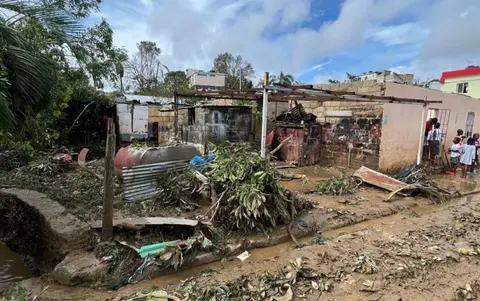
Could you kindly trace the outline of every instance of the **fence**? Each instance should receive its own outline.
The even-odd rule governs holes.
[[[156,181],[160,175],[168,171],[182,170],[188,167],[188,161],[185,161],[176,161],[156,163],[136,166],[132,168],[128,168],[124,167],[122,170],[124,193],[124,198],[129,201],[137,201],[142,200],[156,196],[159,192]]]

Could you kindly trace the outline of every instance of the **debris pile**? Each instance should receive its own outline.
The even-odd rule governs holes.
[[[343,172],[341,176],[333,176],[326,180],[318,181],[315,186],[315,187],[311,193],[315,193],[321,195],[339,195],[339,196],[343,195],[352,194],[357,192],[362,183],[359,179],[351,177],[347,177]]]
[[[452,197],[452,193],[442,188],[433,181],[428,179],[427,175],[423,167],[419,165],[414,164],[409,167],[400,173],[392,177],[406,184],[406,186],[399,190],[393,192],[389,195],[388,200],[396,194],[400,192],[418,193],[419,194],[424,195],[432,200],[437,203],[443,203],[448,199]]]
[[[466,283],[465,287],[460,287],[455,291],[453,300],[456,301],[479,300],[476,298],[480,297],[480,281],[476,280],[475,280],[470,284],[471,283]]]
[[[44,153],[31,154],[27,164],[11,170],[4,170],[0,168],[0,186],[34,190],[45,194],[50,198],[58,202],[62,205],[71,213],[83,220],[99,219],[101,217],[102,193],[103,182],[91,174],[78,167],[75,162],[69,162],[62,159],[55,159]],[[91,165],[90,168],[97,171],[96,173],[103,174],[103,160],[98,160]],[[120,196],[118,189],[116,195]]]
[[[202,183],[197,180],[194,170],[185,167],[184,169],[167,171],[157,179],[157,186],[159,189],[159,194],[155,197],[155,202],[164,205],[177,207],[183,210],[192,210],[198,207],[198,202],[202,197]]]
[[[301,297],[315,293],[319,294],[333,290],[333,285],[322,275],[317,274],[312,269],[302,266],[302,258],[297,258],[284,268],[277,274],[265,273],[258,277],[252,276],[242,276],[232,281],[211,286],[206,287],[198,285],[196,277],[191,278],[184,282],[179,292],[173,295],[181,295],[180,300],[187,300],[206,301],[215,300],[219,301],[236,300],[267,300],[288,301],[293,300],[294,296]]]
[[[163,190],[157,199],[161,202],[183,207],[195,207],[197,202],[201,199],[202,195],[211,194],[212,206],[203,215],[209,214],[214,225],[219,225],[228,230],[238,230],[245,233],[263,230],[273,227],[279,222],[287,222],[294,219],[296,212],[297,198],[288,198],[286,192],[280,183],[280,175],[276,169],[269,164],[268,158],[263,158],[246,143],[238,143],[234,144],[227,142],[220,145],[210,145],[210,148],[216,159],[203,166],[202,173],[191,169],[175,173],[167,173],[158,180],[159,186]]]

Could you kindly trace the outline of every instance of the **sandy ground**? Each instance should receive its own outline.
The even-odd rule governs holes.
[[[473,300],[480,297],[480,287],[476,281],[480,279],[480,256],[474,252],[480,245],[480,195],[473,195],[455,199],[439,205],[422,198],[395,198],[392,203],[383,202],[386,192],[370,187],[366,187],[354,195],[338,197],[309,195],[315,202],[315,210],[309,213],[312,218],[324,221],[320,213],[338,215],[338,225],[322,225],[317,236],[300,240],[308,246],[298,248],[291,242],[267,248],[253,250],[250,257],[242,262],[234,258],[198,267],[124,287],[117,291],[102,291],[89,289],[64,287],[53,284],[38,300],[105,300],[120,296],[126,296],[154,286],[173,292],[178,290],[182,281],[195,277],[198,286],[205,287],[234,280],[244,275],[255,277],[265,272],[277,273],[292,260],[302,258],[305,266],[311,268],[325,280],[333,284],[333,289],[329,292],[314,291],[300,299],[296,290],[293,300],[343,300],[347,301],[368,300]],[[441,176],[437,179],[444,186],[464,192],[473,191],[479,186],[477,179],[464,179]],[[367,216],[371,212],[379,212],[393,207],[404,207],[400,212],[392,215],[369,219],[349,226],[337,228],[352,216]],[[312,181],[327,177],[334,171],[309,169],[303,171]],[[362,254],[374,261],[376,273],[371,268],[356,270],[357,261]],[[37,292],[47,284],[43,279],[31,279],[22,283]],[[286,188],[307,192],[309,188],[303,187],[300,180],[285,182]],[[459,254],[458,249],[464,249],[471,253],[467,255]]]

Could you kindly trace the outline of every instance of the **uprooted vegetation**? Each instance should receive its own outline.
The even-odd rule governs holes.
[[[362,182],[355,178],[346,176],[343,172],[341,176],[333,176],[325,180],[318,181],[315,186],[315,188],[311,192],[316,194],[325,195],[339,195],[339,196],[343,195],[352,194],[357,192]]]
[[[287,222],[295,216],[298,205],[295,199],[287,197],[285,189],[280,185],[280,176],[276,169],[270,165],[268,158],[263,158],[248,145],[243,143],[237,144],[226,143],[221,145],[211,145],[211,149],[216,158],[206,166],[202,166],[201,174],[192,169],[169,173],[165,174],[158,182],[162,191],[156,201],[166,204],[191,208],[195,208],[202,195],[210,193],[213,205],[207,212],[210,216],[210,220],[216,225],[228,230],[237,230],[245,233],[272,228],[279,222]]]
[[[318,295],[332,290],[334,285],[323,275],[317,273],[313,270],[303,266],[301,257],[296,260],[292,261],[278,273],[274,274],[266,272],[261,275],[242,276],[232,281],[208,286],[198,285],[197,279],[193,277],[184,282],[177,292],[169,294],[163,291],[155,291],[148,293],[138,293],[133,296],[121,299],[124,301],[141,300],[154,300],[151,298],[167,298],[171,300],[188,300],[205,301],[216,300],[220,301],[235,300],[293,300],[294,295],[301,296],[316,294]]]
[[[11,187],[34,190],[45,194],[62,205],[71,213],[83,220],[99,219],[101,215],[101,210],[98,206],[102,206],[102,192],[103,182],[98,178],[90,173],[85,172],[77,166],[75,162],[68,163],[61,160],[51,159],[49,154],[41,152],[31,153],[21,155],[16,151],[8,151],[2,153],[3,159],[9,162],[16,162],[10,168],[0,169],[0,182],[2,187]],[[97,174],[103,174],[103,160],[98,160],[88,167],[96,171]]]

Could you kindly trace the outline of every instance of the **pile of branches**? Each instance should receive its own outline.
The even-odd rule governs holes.
[[[387,201],[388,201],[396,194],[401,192],[410,194],[415,193],[423,195],[438,203],[441,203],[447,200],[453,196],[451,192],[441,187],[433,181],[428,178],[426,173],[424,169],[421,165],[413,164],[392,178],[394,178],[409,185],[393,192],[388,196]]]
[[[243,143],[233,144],[228,142],[221,145],[210,145],[211,149],[215,155],[215,160],[210,163],[209,168],[205,174],[213,191],[218,197],[214,205],[215,209],[212,218],[215,223],[228,229],[249,232],[257,230],[264,230],[268,227],[274,227],[280,219],[284,221],[291,220],[295,213],[295,203],[286,197],[284,188],[280,185],[280,176],[276,169],[269,164],[268,158],[263,158],[247,144]]]
[[[321,195],[338,195],[338,196],[350,194],[357,192],[362,182],[357,179],[352,177],[347,177],[343,172],[341,176],[333,176],[328,179],[316,182],[315,188],[310,192]]]
[[[198,201],[202,199],[203,185],[197,178],[195,174],[195,171],[188,167],[175,170],[170,170],[161,175],[157,180],[157,186],[159,189],[159,193],[155,201],[168,206],[178,207],[184,210],[192,210],[198,207]]]
[[[315,293],[316,295],[332,290],[333,286],[329,281],[311,269],[303,266],[301,258],[292,261],[277,274],[265,273],[259,276],[242,276],[235,280],[213,286],[199,286],[196,282],[194,278],[184,283],[180,293],[184,296],[188,296],[188,300],[204,301],[211,300],[283,300],[293,300],[295,294],[304,296]]]
[[[161,191],[155,201],[181,208],[196,208],[199,200],[206,194],[211,194],[213,206],[205,213],[211,216],[210,221],[217,225],[221,225],[224,229],[239,231],[245,233],[263,231],[275,226],[279,222],[290,222],[296,214],[296,205],[300,205],[295,197],[289,197],[280,183],[281,176],[275,168],[270,165],[268,158],[263,158],[246,143],[234,143],[226,142],[220,145],[210,145],[210,149],[215,155],[215,160],[202,167],[200,176],[192,167],[166,173],[158,179],[157,184]]]

